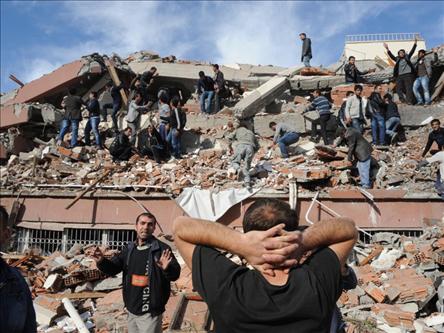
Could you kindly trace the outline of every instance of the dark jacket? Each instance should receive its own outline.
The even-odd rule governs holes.
[[[170,123],[172,129],[177,129],[182,132],[186,124],[187,119],[186,114],[181,108],[179,108],[171,110]],[[180,128],[179,126],[177,118],[177,116],[179,117],[180,124]],[[176,117],[176,113],[177,111],[177,115]]]
[[[424,58],[424,62],[427,74],[427,75],[430,79],[432,75],[432,64],[438,61],[438,57],[437,53],[433,53],[433,58],[429,56],[425,56]],[[418,73],[419,58],[418,57],[414,63],[415,71],[415,73]]]
[[[88,101],[87,108],[89,112],[89,116],[91,117],[95,117],[100,116],[100,105],[99,101],[95,98]]]
[[[368,100],[366,112],[366,117],[370,118],[371,117],[375,114],[379,114],[385,116],[386,106],[386,104],[382,98],[379,93],[373,91]]]
[[[204,76],[204,77],[199,79],[197,90],[198,88],[198,93],[200,94],[204,91],[213,91],[215,90],[214,86],[214,82],[212,78],[208,76]]]
[[[390,103],[386,104],[386,113],[385,115],[386,119],[389,119],[393,117],[396,117],[400,118],[400,115],[398,109],[397,104],[393,102],[388,102]]]
[[[152,149],[152,147],[155,147],[159,149],[164,149],[162,148],[166,147],[165,143],[161,137],[159,132],[154,128],[153,129],[153,135],[149,137],[147,130],[142,131],[139,135],[138,140],[138,146],[137,146],[140,152],[142,152],[146,149]]]
[[[367,160],[371,157],[372,148],[369,142],[364,138],[360,132],[352,127],[348,127],[345,134],[345,139],[347,143],[349,149],[348,154],[348,160],[353,162],[353,155],[358,161],[363,162]]]
[[[359,71],[355,65],[350,65],[352,64],[348,63],[344,66],[345,78],[346,83],[357,83],[361,82],[361,76],[366,74],[369,72],[367,71],[362,71],[364,72]]]
[[[341,106],[338,112],[338,126],[345,128],[347,127],[346,124],[346,118],[345,113],[346,101],[344,101]]]
[[[442,150],[444,146],[444,128],[440,127],[437,131],[432,131],[429,133],[428,140],[422,155],[424,157],[430,149],[434,141],[435,142],[436,142],[438,146],[438,150]]]
[[[218,85],[219,92],[221,92],[225,90],[225,81],[223,73],[219,70],[215,75],[214,80],[217,85]]]
[[[416,49],[416,43],[415,43],[412,48],[410,52],[407,54],[405,54],[405,59],[410,67],[412,71],[412,74],[415,74],[416,71],[415,68],[411,62],[411,60],[410,60],[414,53]],[[395,56],[390,52],[392,51],[388,50],[388,54],[392,60],[396,62],[394,68],[394,77],[396,78],[398,75],[399,67],[399,63],[401,59],[399,56]]]
[[[311,60],[312,56],[311,41],[311,39],[306,37],[303,41],[302,47],[301,60],[302,61],[303,61],[303,57],[306,56],[310,57]]]
[[[120,132],[111,144],[109,148],[109,152],[114,156],[118,156],[124,152],[128,147],[132,147],[129,138],[122,132]]]
[[[118,86],[113,85],[113,86],[111,89],[110,93],[113,100],[113,104],[121,106],[122,102],[122,97],[120,91],[123,87],[123,85],[122,83]]]
[[[73,120],[80,120],[81,118],[81,110],[82,104],[86,106],[85,102],[81,99],[81,97],[73,95],[68,95],[63,101],[65,111],[64,118],[64,119]]]
[[[171,251],[171,248],[166,244],[155,238],[151,246],[151,256],[150,260],[151,266],[149,275],[150,293],[150,301],[149,299],[150,309],[148,312],[154,315],[159,315],[165,311],[165,306],[169,299],[171,290],[170,286],[170,282],[179,279],[181,268],[174,256],[165,272],[155,263],[160,257],[163,251],[167,249]],[[130,256],[136,244],[133,242],[127,245],[120,253],[109,260],[105,259],[98,263],[97,267],[106,274],[115,275],[123,271],[123,295],[124,303],[127,304],[127,291],[131,286],[130,277],[127,275]]]
[[[34,333],[37,331],[36,322],[36,317],[33,305],[31,294],[28,286],[20,272],[16,269],[8,266],[4,260],[0,257],[0,332],[17,333]]]

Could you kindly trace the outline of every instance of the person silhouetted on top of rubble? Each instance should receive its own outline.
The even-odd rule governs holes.
[[[346,83],[361,83],[364,81],[361,75],[365,75],[369,73],[375,72],[376,70],[375,68],[364,71],[359,71],[356,66],[355,63],[356,59],[353,55],[348,58],[348,62],[344,67],[345,79]]]
[[[171,99],[170,104],[171,111],[170,122],[170,129],[167,138],[168,143],[171,145],[173,156],[177,159],[181,158],[181,139],[187,120],[185,112],[182,110],[179,97],[177,95]]]
[[[215,86],[214,88],[215,83],[211,77],[205,75],[204,71],[199,71],[199,79],[197,87],[197,92],[199,96],[200,106],[202,113],[211,114],[212,112],[212,102],[215,91]]]
[[[386,133],[390,138],[390,142],[391,144],[395,143],[396,139],[398,135],[398,130],[401,124],[401,120],[397,105],[393,100],[392,95],[388,93],[384,95],[384,98],[386,105],[385,123]]]
[[[433,155],[433,156],[427,158],[419,162],[417,169],[419,169],[429,164],[438,162],[439,164],[439,168],[437,173],[437,177],[435,183],[435,189],[436,189],[439,196],[444,199],[444,151],[442,150]]]
[[[113,162],[127,161],[133,155],[133,151],[132,146],[129,139],[132,135],[132,131],[131,127],[127,127],[116,136],[110,146],[109,151],[113,158]]]
[[[101,139],[98,126],[100,122],[100,104],[97,98],[97,92],[91,92],[89,96],[89,100],[87,104],[87,108],[89,113],[89,118],[85,126],[84,133],[85,144],[89,147],[91,143],[90,134],[91,130],[92,130],[95,138],[95,142],[98,149],[102,149]]]
[[[227,98],[229,94],[229,90],[225,87],[225,81],[224,76],[221,70],[220,69],[218,64],[213,64],[212,67],[213,67],[214,75],[213,81],[215,82],[215,113],[219,112],[221,108],[222,97],[223,98]]]
[[[367,103],[366,110],[366,117],[371,118],[372,140],[372,145],[385,145],[385,141],[386,131],[385,123],[386,103],[381,95],[382,91],[382,85],[378,84],[374,86],[374,89],[369,98]]]
[[[237,121],[233,124],[229,122],[228,127],[229,132],[226,136],[229,141],[230,150],[233,150],[233,144],[235,144],[233,157],[231,163],[231,167],[228,171],[229,174],[236,174],[240,170],[243,176],[244,184],[248,189],[251,185],[250,173],[251,163],[255,153],[259,150],[260,146],[255,135],[251,130],[247,129],[243,123]]]
[[[57,141],[59,146],[63,140],[65,135],[71,127],[71,148],[73,148],[77,145],[78,141],[78,131],[80,120],[82,119],[81,110],[82,106],[86,106],[86,103],[78,96],[76,96],[76,89],[72,87],[69,91],[68,95],[63,98],[61,105],[65,110],[61,128]]]
[[[441,124],[439,119],[434,119],[431,121],[431,125],[432,131],[429,133],[428,138],[426,145],[422,154],[422,158],[423,156],[424,158],[429,151],[432,146],[432,145],[435,141],[438,147],[438,151],[443,150],[444,146],[444,128],[440,126]]]
[[[159,98],[159,132],[163,141],[167,142],[168,135],[170,127],[171,114],[171,110],[169,105],[168,104],[168,98],[165,94],[161,94]]]
[[[415,41],[413,47],[407,55],[404,49],[399,50],[396,57],[392,54],[386,42],[383,45],[386,49],[389,56],[395,63],[393,75],[396,80],[396,91],[398,95],[401,102],[409,104],[414,104],[413,85],[415,78],[415,68],[410,59],[413,55],[415,51],[417,44],[417,38],[415,35]]]
[[[352,163],[355,158],[358,170],[360,177],[360,184],[362,188],[367,189],[371,188],[371,180],[370,176],[371,162],[371,153],[373,149],[371,145],[363,136],[360,131],[352,127],[348,127],[347,129],[341,128],[338,139],[335,141],[334,146],[340,145],[341,141],[345,140],[349,149],[348,152],[348,161]]]
[[[358,234],[353,221],[346,218],[337,218],[318,222],[307,228],[302,234],[297,230],[298,220],[295,211],[284,201],[277,199],[259,199],[248,208],[243,219],[243,233],[222,224],[182,216],[175,219],[173,227],[175,243],[185,262],[192,272],[193,286],[208,305],[217,333],[267,333],[272,332],[329,333],[333,310],[342,291],[341,278],[342,270],[357,238]],[[220,249],[244,258],[253,269],[236,264],[216,249]],[[295,264],[302,254],[311,250],[315,251],[301,264]]]
[[[156,100],[156,93],[154,89],[154,83],[155,79],[159,74],[156,67],[152,66],[149,71],[144,71],[140,77],[141,86],[144,90],[144,94],[142,95],[144,98],[144,103],[146,103],[150,106],[154,104]]]
[[[317,126],[320,125],[321,136],[323,140],[325,145],[327,145],[330,143],[327,136],[327,124],[331,117],[331,104],[326,97],[322,95],[320,90],[316,89],[313,93],[314,99],[308,107],[306,112],[313,110],[317,110],[319,114],[319,118],[315,119],[316,120],[311,121],[311,138],[313,141],[317,141],[316,136],[317,138]]]
[[[17,268],[9,266],[0,255],[0,332],[11,333],[33,333],[37,332],[36,316],[33,304],[31,293],[28,285],[20,272]],[[0,250],[7,249],[10,237],[10,231],[7,225],[8,221],[8,213],[4,207],[0,205]]]
[[[311,39],[306,36],[306,33],[300,33],[299,36],[302,41],[301,61],[304,65],[306,67],[310,67],[310,61],[312,58],[312,56]]]
[[[353,127],[361,133],[363,133],[363,125],[365,124],[364,111],[364,102],[362,96],[361,96],[363,89],[362,85],[355,85],[354,90],[354,94],[347,98],[345,109],[345,113],[347,124]]]
[[[169,156],[166,142],[163,141],[159,133],[153,125],[149,124],[146,130],[141,131],[138,138],[138,150],[141,156],[146,156],[154,160],[158,163],[160,163],[168,158]]]
[[[132,100],[137,93],[138,93],[142,96],[143,100],[143,104],[144,104],[148,103],[149,99],[149,97],[147,93],[146,84],[142,82],[140,76],[141,75],[137,76],[131,81],[130,85],[130,89],[129,100]],[[153,98],[155,99],[158,97],[156,96]]]
[[[104,257],[102,252],[98,247],[94,255],[98,269],[109,275],[115,275],[123,271],[123,298],[125,306],[129,313],[128,318],[128,333],[162,333],[162,316],[170,296],[171,289],[170,284],[179,278],[181,269],[170,247],[154,236],[157,221],[155,216],[148,212],[144,212],[137,217],[135,226],[137,237],[136,241],[126,245],[120,253],[110,259]]]
[[[142,105],[143,100],[142,96],[137,92],[133,99],[130,103],[128,108],[128,112],[126,118],[127,122],[127,126],[132,129],[132,133],[130,141],[132,145],[135,145],[137,132],[140,127],[140,114],[145,113],[149,111],[148,104]]]
[[[275,134],[274,134],[272,147],[278,144],[280,149],[282,158],[288,158],[289,154],[287,148],[290,145],[296,143],[299,139],[300,135],[295,128],[288,124],[282,122],[278,123],[274,122],[269,122],[269,128],[273,130]]]
[[[432,76],[433,72],[432,64],[438,61],[437,49],[432,49],[433,57],[434,58],[426,57],[426,50],[422,49],[418,51],[418,56],[416,62],[414,63],[415,71],[417,76],[413,84],[413,91],[417,101],[418,106],[423,104],[430,105],[431,101],[429,89],[429,82]],[[424,99],[422,97],[419,87],[421,86],[423,91]]]
[[[112,107],[112,112],[111,116],[113,124],[113,128],[115,133],[119,132],[118,124],[117,115],[122,106],[122,97],[120,91],[123,87],[123,82],[118,87],[110,80],[106,85],[105,90],[109,92],[112,98],[113,102],[102,105],[102,117],[104,121],[107,121],[107,109]]]

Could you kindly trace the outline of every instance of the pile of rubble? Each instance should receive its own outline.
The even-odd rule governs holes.
[[[357,332],[420,332],[427,333],[444,331],[444,221],[435,221],[430,227],[424,227],[421,237],[409,237],[389,232],[383,232],[374,234],[369,245],[358,242],[356,249],[358,266],[353,267],[358,279],[358,286],[354,289],[343,292],[338,302],[345,320],[349,323],[348,333]]]

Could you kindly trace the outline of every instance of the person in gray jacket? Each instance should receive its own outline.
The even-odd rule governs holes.
[[[362,98],[361,94],[363,89],[362,85],[355,85],[354,90],[354,95],[347,98],[345,109],[345,113],[346,123],[353,127],[361,133],[363,133],[362,118],[364,107]]]
[[[306,36],[306,33],[300,33],[299,36],[303,43],[302,46],[301,60],[304,64],[305,67],[310,67],[310,59],[312,58],[311,39]]]
[[[288,151],[286,147],[298,141],[300,136],[299,134],[292,126],[282,122],[276,124],[276,122],[270,122],[268,127],[275,132],[273,140],[273,146],[278,144],[281,152],[282,158],[288,158],[289,156]]]
[[[422,49],[418,51],[418,56],[417,60],[414,64],[417,76],[413,84],[413,92],[416,98],[418,106],[423,104],[430,105],[431,101],[429,89],[429,81],[432,75],[432,64],[438,60],[437,49],[432,49],[433,57],[426,57],[426,51]],[[424,100],[420,92],[420,87],[421,85],[424,96]]]
[[[129,104],[128,113],[126,118],[128,127],[132,130],[130,141],[132,145],[134,145],[136,140],[137,130],[139,129],[140,123],[140,113],[143,112],[147,112],[148,110],[148,105],[139,105],[142,101],[142,97],[140,93],[136,93],[133,99]]]
[[[236,122],[233,126],[232,122],[228,124],[229,132],[230,132],[227,136],[230,143],[230,149],[232,146],[233,142],[237,142],[234,151],[234,155],[232,161],[231,166],[234,172],[241,170],[244,177],[244,182],[247,187],[251,187],[251,181],[249,172],[254,154],[258,151],[260,147],[256,137],[254,133],[250,130],[246,128],[242,123]],[[242,163],[242,169],[240,168]]]

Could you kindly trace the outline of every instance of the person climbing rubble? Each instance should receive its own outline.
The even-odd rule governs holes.
[[[271,147],[273,147],[278,143],[280,149],[282,158],[288,158],[289,156],[288,150],[288,146],[295,143],[299,140],[300,134],[292,126],[282,122],[278,123],[274,122],[270,122],[268,127],[274,131],[273,143]]]

